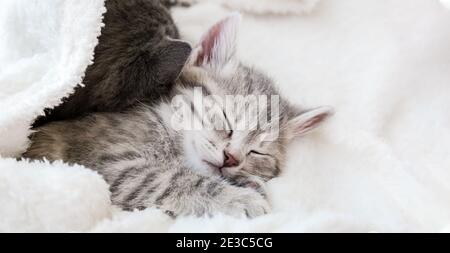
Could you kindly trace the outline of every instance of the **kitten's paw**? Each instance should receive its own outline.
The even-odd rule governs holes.
[[[236,176],[232,179],[232,183],[240,187],[249,188],[256,190],[259,193],[265,198],[267,198],[267,193],[265,185],[265,182],[257,177],[253,176],[248,176],[242,175],[244,176]]]
[[[225,207],[225,213],[236,217],[240,217],[245,216],[249,218],[253,218],[267,214],[270,212],[270,206],[268,202],[263,195],[252,189],[248,188],[235,188],[237,189],[235,193],[231,195],[226,203],[224,203]]]

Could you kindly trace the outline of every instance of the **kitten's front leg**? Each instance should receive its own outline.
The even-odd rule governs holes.
[[[267,191],[265,183],[267,183],[260,178],[246,173],[242,173],[231,176],[230,177],[230,181],[232,184],[240,187],[251,188],[255,190],[259,193],[265,198],[267,198]]]
[[[166,185],[155,194],[147,199],[145,204],[149,206],[156,206],[176,216],[185,215],[194,215],[198,216],[211,215],[221,213],[237,217],[245,216],[252,218],[269,213],[270,208],[269,204],[265,197],[253,188],[248,188],[231,185],[231,184],[218,177],[208,177],[196,174],[191,169],[183,168],[165,172],[164,179],[161,185]]]

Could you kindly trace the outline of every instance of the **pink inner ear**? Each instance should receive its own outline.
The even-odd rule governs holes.
[[[308,121],[302,126],[302,129],[309,129],[314,127],[323,121],[326,117],[325,113],[312,118]]]
[[[201,66],[203,64],[211,61],[213,56],[213,51],[216,44],[217,40],[221,33],[223,29],[223,25],[225,24],[226,20],[223,20],[212,27],[203,38],[201,44],[201,48],[202,48],[198,55],[198,57],[196,63],[197,66]]]
[[[298,134],[302,135],[312,130],[322,123],[329,115],[328,113],[323,113],[309,119],[301,125],[299,127],[297,131],[298,131]]]

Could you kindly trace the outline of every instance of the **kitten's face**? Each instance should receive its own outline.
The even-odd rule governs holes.
[[[322,107],[308,111],[300,111],[279,97],[272,80],[262,73],[254,69],[243,66],[235,56],[237,31],[240,21],[240,15],[233,15],[213,26],[203,38],[191,57],[191,62],[184,74],[194,80],[195,86],[200,86],[200,104],[195,94],[187,94],[190,113],[199,128],[184,131],[184,151],[190,167],[195,170],[208,174],[215,174],[231,179],[237,176],[255,176],[266,181],[279,175],[285,158],[285,147],[292,140],[305,134],[314,129],[332,113],[329,107]]]
[[[193,169],[203,173],[219,175],[231,179],[242,176],[255,176],[265,181],[272,179],[280,174],[285,159],[286,147],[290,141],[307,133],[319,126],[331,113],[330,107],[322,107],[308,111],[300,111],[281,98],[278,93],[272,80],[262,73],[254,69],[239,64],[232,66],[223,66],[228,70],[233,69],[232,76],[227,72],[220,73],[206,69],[206,70],[194,66],[196,89],[192,87],[180,89],[190,118],[187,122],[193,123],[183,132],[184,138],[184,150],[189,166]]]
[[[185,148],[188,153],[188,158],[191,166],[195,169],[207,174],[217,174],[229,178],[241,175],[249,175],[256,176],[264,180],[269,180],[279,175],[280,171],[280,165],[284,157],[280,142],[278,141],[262,141],[259,134],[255,132],[243,131],[231,131],[227,132],[215,131],[198,131],[188,137]]]
[[[251,105],[247,104],[243,107],[235,106],[231,109],[224,107],[223,103],[209,102],[205,102],[210,105],[214,105],[215,110],[207,110],[212,107],[206,106],[203,107],[202,112],[204,116],[200,130],[195,130],[185,131],[184,136],[184,150],[190,166],[196,170],[209,174],[215,174],[230,178],[237,176],[256,176],[264,180],[268,180],[279,175],[281,165],[284,159],[284,145],[283,132],[277,133],[278,129],[271,128],[271,122],[257,124],[256,114],[255,117],[242,117],[242,115],[249,115]],[[204,101],[216,100],[207,97],[203,97]],[[195,113],[196,120],[200,119],[198,113]],[[193,110],[200,111],[197,107]]]

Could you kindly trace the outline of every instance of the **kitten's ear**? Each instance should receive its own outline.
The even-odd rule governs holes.
[[[236,51],[238,31],[242,18],[240,13],[234,13],[215,24],[203,37],[199,45],[195,48],[191,57],[191,63],[197,66],[204,67],[209,67],[213,69],[221,69],[234,58]]]
[[[154,64],[157,81],[158,83],[165,84],[175,81],[178,78],[189,59],[192,52],[192,48],[190,44],[184,41],[167,38],[158,49],[158,53],[154,58],[155,64]]]
[[[303,113],[295,117],[288,122],[288,126],[289,136],[292,138],[299,137],[303,136],[312,131],[318,127],[327,119],[334,114],[333,108],[326,106],[320,107]]]

